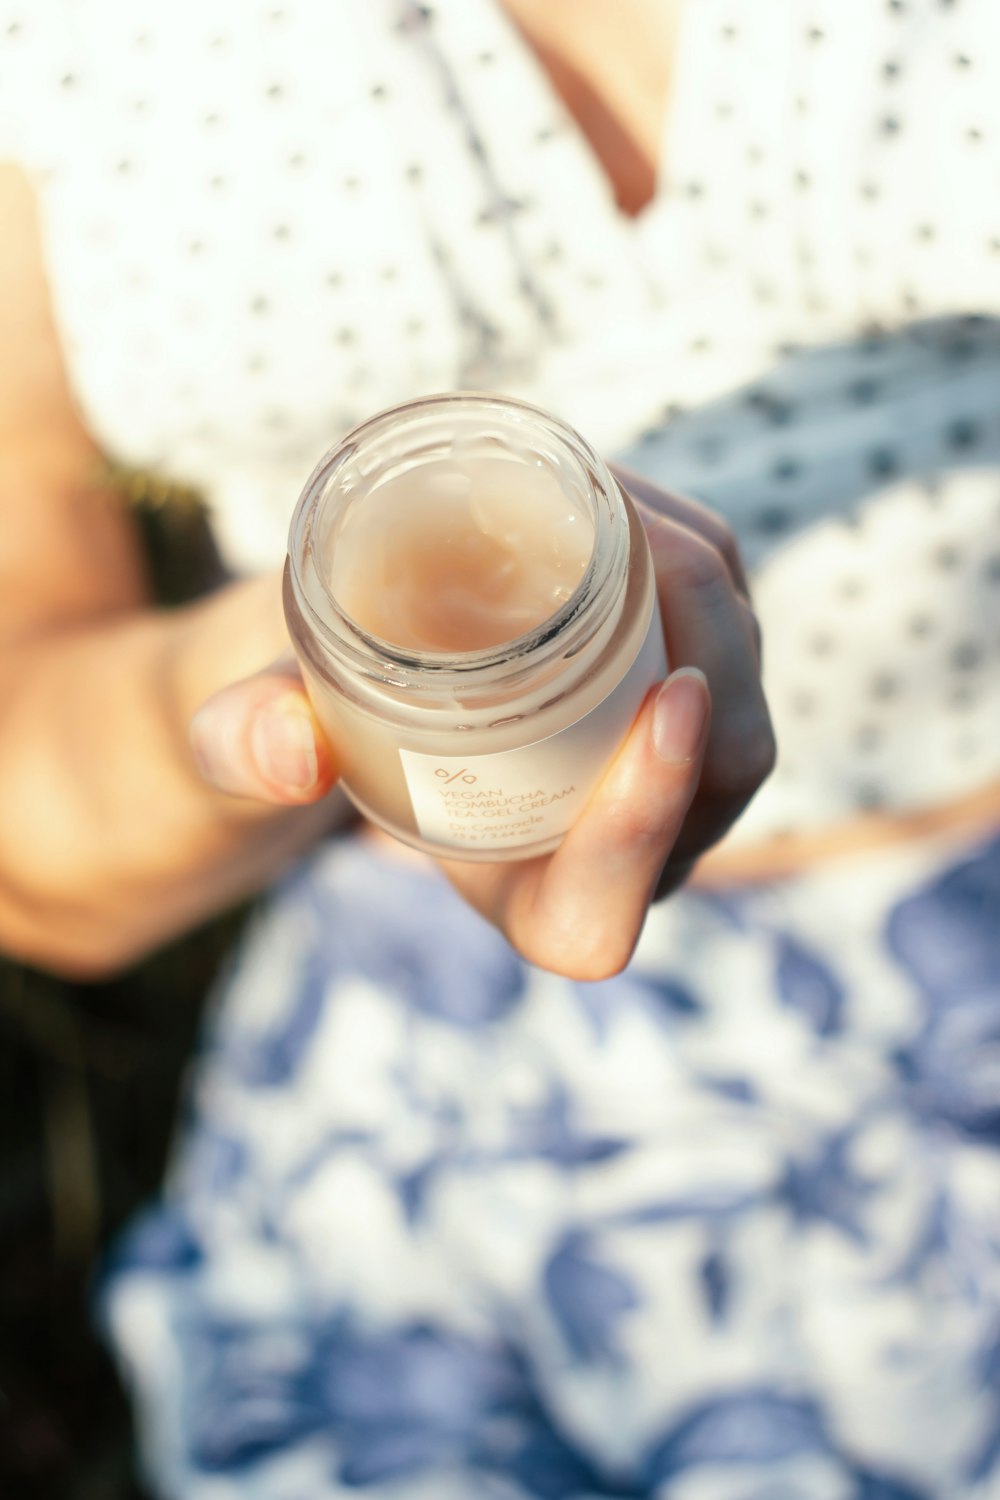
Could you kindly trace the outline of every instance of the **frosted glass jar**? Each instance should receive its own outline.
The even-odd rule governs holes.
[[[570,427],[541,409],[501,396],[459,393],[428,397],[379,414],[358,427],[322,459],[307,483],[292,519],[284,588],[286,618],[315,711],[332,745],[343,787],[363,814],[407,843],[442,856],[471,860],[526,859],[556,848],[626,735],[650,686],[664,677],[666,666],[651,557],[642,523],[606,465]],[[401,644],[368,632],[345,609],[333,590],[338,545],[391,484],[395,505],[409,488],[432,526],[433,492],[421,475],[456,467],[476,482],[477,468],[495,475],[498,460],[509,465],[511,492],[546,481],[558,486],[559,504],[593,535],[589,560],[575,589],[531,630],[483,649],[442,652]],[[544,548],[548,543],[541,527],[522,546]]]

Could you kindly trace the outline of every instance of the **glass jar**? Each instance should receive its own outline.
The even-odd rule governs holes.
[[[625,737],[651,685],[664,677],[666,665],[652,563],[643,525],[609,469],[574,430],[542,410],[506,397],[460,393],[428,397],[379,413],[353,431],[321,461],[307,483],[292,519],[284,588],[286,618],[314,708],[331,744],[344,789],[364,815],[405,842],[435,854],[465,860],[524,859],[557,848]],[[414,477],[421,466],[446,462],[475,477],[478,463],[509,463],[510,485],[550,478],[570,513],[592,529],[593,543],[579,583],[541,623],[512,639],[470,651],[433,651],[396,644],[365,629],[342,606],[331,586],[338,539],[385,485]],[[547,545],[540,527],[536,545]]]

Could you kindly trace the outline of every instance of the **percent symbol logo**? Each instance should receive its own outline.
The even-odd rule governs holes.
[[[466,767],[450,775],[448,770],[444,768],[438,768],[435,773],[436,777],[443,779],[446,784],[450,784],[460,779],[463,783],[471,785],[476,783],[478,777],[468,773]]]

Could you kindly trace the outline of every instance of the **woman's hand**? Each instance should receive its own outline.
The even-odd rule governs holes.
[[[704,508],[621,471],[620,476],[644,520],[653,554],[671,676],[649,694],[631,733],[577,822],[554,854],[496,865],[441,860],[448,877],[470,904],[501,929],[518,952],[539,966],[579,979],[600,979],[616,973],[629,961],[651,902],[682,884],[695,862],[734,822],[771,769],[776,749],[761,685],[759,635],[737,549],[725,524]],[[210,700],[192,723],[191,741],[202,773],[213,786],[243,796],[284,805],[314,801],[328,792],[336,777],[334,764],[291,657],[264,673],[225,689]]]
[[[24,174],[0,164],[0,687],[0,943],[9,954],[75,976],[110,974],[208,915],[267,885],[339,817],[339,798],[323,801],[336,772],[291,660],[251,677],[287,646],[278,574],[232,584],[184,609],[158,611],[149,593],[138,535],[121,501],[100,479],[100,455],[74,407],[51,311],[34,200]],[[737,571],[708,516],[637,485],[637,494],[664,513],[649,523],[658,554],[674,528],[682,539],[675,556],[660,559],[672,659],[704,669],[715,699],[715,719],[702,762],[707,697],[699,679],[681,676],[668,688],[679,767],[661,759],[652,745],[652,703],[584,818],[557,854],[543,861],[449,870],[470,901],[502,926],[516,948],[539,964],[574,974],[608,973],[627,959],[661,866],[669,881],[732,818],[755,784],[762,756],[751,726],[765,723]],[[748,739],[743,771],[732,751],[742,714]]]
[[[443,866],[457,889],[531,961],[575,979],[601,979],[617,972],[629,961],[651,902],[682,884],[700,855],[713,845],[737,818],[773,767],[775,744],[760,680],[760,638],[737,548],[726,525],[705,508],[620,470],[618,475],[644,520],[653,555],[671,675],[650,693],[629,736],[582,815],[553,854],[521,863],[485,865],[448,861]]]

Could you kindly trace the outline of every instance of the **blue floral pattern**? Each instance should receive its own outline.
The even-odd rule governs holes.
[[[1000,1482],[1000,840],[948,857],[895,852],[734,895],[683,894],[653,914],[633,965],[614,981],[584,986],[528,969],[437,877],[351,841],[331,847],[292,879],[257,926],[213,1015],[192,1091],[188,1129],[164,1198],[126,1236],[105,1269],[101,1311],[137,1392],[152,1479],[163,1496],[418,1500],[994,1500]]]

